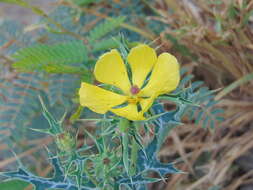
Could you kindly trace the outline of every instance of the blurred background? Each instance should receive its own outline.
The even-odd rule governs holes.
[[[38,22],[40,17],[35,14],[30,10],[19,6],[14,4],[8,4],[1,2],[0,3],[0,15],[1,19],[6,19],[15,20],[24,24],[30,24]],[[56,6],[54,6],[55,0],[31,0],[27,2],[29,2],[33,5],[40,7],[43,10],[48,13],[51,10]]]
[[[191,81],[202,81],[210,89],[218,89],[214,99],[218,102],[215,106],[224,110],[222,114],[224,120],[215,124],[215,130],[202,127],[203,123],[197,124],[188,118],[184,118],[185,124],[174,129],[168,137],[159,154],[160,159],[164,162],[176,161],[177,167],[187,173],[167,176],[167,181],[151,185],[149,189],[165,190],[253,190],[253,0],[155,0],[151,1],[143,0],[74,1],[32,0],[31,4],[40,8],[51,17],[76,31],[88,30],[103,18],[115,16],[126,16],[127,20],[134,28],[121,24],[125,36],[131,40],[149,42],[161,52],[168,51],[175,55],[187,70],[187,74],[193,77]],[[41,176],[47,176],[52,170],[46,161],[46,151],[42,148],[52,142],[51,137],[35,135],[25,132],[29,126],[46,125],[46,121],[41,119],[38,102],[29,108],[28,104],[37,101],[37,95],[33,96],[31,91],[39,91],[43,93],[49,93],[49,103],[53,108],[57,107],[56,113],[61,115],[66,106],[65,99],[75,92],[76,82],[63,75],[56,75],[46,78],[25,73],[21,74],[11,68],[7,57],[19,48],[33,43],[27,33],[37,40],[42,41],[46,38],[57,41],[55,36],[46,36],[41,29],[42,17],[25,8],[0,2],[0,89],[0,116],[1,136],[2,140],[0,146],[0,170],[12,169],[16,167],[16,159],[9,149],[15,150],[26,166],[33,164],[33,170]],[[69,26],[70,19],[76,25],[81,23],[80,27],[76,30],[74,26]],[[73,89],[63,89],[68,83]],[[14,139],[15,144],[8,141]],[[26,189],[32,189],[29,185]],[[138,33],[133,35],[132,31]]]

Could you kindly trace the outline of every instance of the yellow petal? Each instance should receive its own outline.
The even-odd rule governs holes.
[[[126,118],[129,120],[135,121],[138,120],[145,120],[145,117],[144,117],[142,112],[138,112],[137,107],[137,105],[135,104],[129,104],[126,106],[121,108],[111,109],[110,111],[114,113],[119,116]]]
[[[150,96],[155,95],[153,94],[159,95],[170,92],[170,91],[174,90],[178,86],[180,78],[179,67],[179,65],[176,58],[172,55],[168,53],[162,53],[158,58],[157,62],[155,65],[153,70],[149,81],[147,85],[141,90],[140,94],[143,96]]]
[[[130,65],[132,72],[132,80],[133,84],[138,86],[140,88],[142,87],[143,83],[146,78],[148,74],[152,69],[157,60],[157,56],[155,50],[144,44],[141,44],[131,49],[127,59]]]
[[[101,88],[94,85],[82,82],[81,87],[79,90],[80,104],[87,107],[93,111],[97,113],[103,114],[113,107],[121,104],[125,102],[127,98],[126,97]]]
[[[141,109],[142,107],[142,111],[144,114],[147,110],[148,112],[148,110],[152,105],[154,101],[154,99],[158,96],[156,95],[151,96],[153,97],[143,99],[140,101]]]
[[[128,93],[131,87],[126,68],[124,63],[118,51],[114,49],[102,55],[97,62],[95,66],[94,73],[95,76],[97,80],[103,83],[113,85],[121,89],[123,92]]]

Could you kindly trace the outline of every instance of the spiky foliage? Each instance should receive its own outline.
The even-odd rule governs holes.
[[[169,173],[179,173],[179,171],[174,168],[173,164],[163,164],[158,161],[156,155],[156,154],[159,149],[156,135],[145,149],[141,149],[137,155],[137,171],[130,175],[128,171],[122,169],[122,162],[124,162],[124,156],[119,155],[125,153],[120,151],[120,146],[112,145],[110,140],[117,139],[121,136],[116,132],[115,127],[119,127],[103,119],[100,121],[100,125],[105,127],[109,125],[109,130],[103,132],[99,138],[95,138],[91,133],[86,133],[94,140],[97,151],[92,154],[85,154],[81,156],[80,152],[84,150],[89,150],[89,147],[75,150],[75,139],[69,137],[62,127],[63,120],[58,121],[50,114],[42,100],[41,99],[43,114],[49,123],[49,129],[32,129],[41,132],[46,133],[54,137],[57,143],[59,150],[58,155],[54,156],[50,154],[51,160],[54,167],[54,174],[52,178],[47,178],[39,177],[29,172],[20,164],[18,170],[13,172],[2,172],[0,174],[9,178],[15,178],[33,184],[38,190],[45,190],[52,188],[71,190],[80,189],[80,190],[103,189],[120,189],[131,188],[136,189],[143,185],[161,180],[158,178],[145,177],[149,171],[156,171],[162,176],[163,176]],[[126,148],[128,153],[130,151],[131,147],[123,143],[122,148]],[[111,150],[113,147],[115,154],[111,154]],[[129,135],[128,139],[133,135]]]
[[[82,186],[79,187],[71,181],[65,178],[64,174],[59,161],[58,158],[51,158],[53,167],[54,167],[54,176],[51,178],[44,178],[36,176],[26,170],[25,168],[21,167],[16,171],[12,172],[7,172],[0,174],[9,178],[15,178],[20,179],[29,183],[33,184],[36,189],[37,190],[59,189],[74,190],[90,190],[94,189],[95,190],[97,188],[93,188]]]
[[[117,132],[117,128],[123,124],[116,120],[103,118],[97,120],[100,127],[97,132],[101,135],[99,137],[95,137],[86,130],[86,134],[94,141],[95,150],[85,145],[79,149],[75,150],[75,140],[72,135],[64,131],[63,125],[63,120],[57,121],[49,112],[42,101],[43,114],[49,122],[50,127],[47,129],[34,129],[34,130],[52,135],[54,137],[60,152],[53,159],[53,164],[56,170],[53,178],[46,178],[38,177],[26,171],[26,169],[22,168],[15,172],[11,172],[1,173],[5,176],[20,179],[33,184],[35,187],[43,190],[48,188],[71,189],[102,189],[106,188],[125,189],[146,189],[146,184],[153,183],[162,180],[166,174],[180,172],[170,162],[169,164],[161,163],[157,158],[157,154],[162,144],[165,140],[170,130],[181,123],[181,118],[187,111],[189,107],[196,106],[200,102],[206,102],[206,92],[197,94],[190,86],[190,90],[176,95],[169,95],[161,98],[169,98],[177,104],[177,108],[172,111],[166,112],[164,108],[161,104],[154,104],[152,116],[154,115],[150,121],[150,126],[155,126],[155,134],[152,141],[144,148],[141,138],[134,126],[121,134]],[[129,162],[130,153],[137,144],[139,151],[136,155],[136,169],[132,170],[132,163]],[[176,92],[184,90],[189,77],[183,79]],[[149,172],[156,172],[162,178],[153,178],[149,176]],[[129,146],[130,140],[136,144]],[[200,82],[195,82],[199,84],[193,86],[199,86]],[[110,154],[113,148],[114,154]],[[117,145],[118,140],[122,143]],[[194,99],[196,95],[199,99]],[[210,96],[207,101],[211,101]],[[89,153],[93,152],[94,155]]]
[[[25,169],[21,167],[15,172],[6,172],[1,175],[13,178],[17,178],[33,184],[36,188],[44,190],[48,188],[71,189],[101,189],[105,188],[126,189],[146,189],[146,184],[159,181],[168,173],[180,173],[170,162],[169,164],[161,163],[157,158],[157,153],[169,132],[174,127],[182,122],[181,119],[188,109],[189,106],[197,106],[196,102],[205,102],[206,92],[201,95],[197,95],[192,86],[199,86],[200,82],[195,82],[190,88],[191,90],[181,94],[165,96],[177,104],[177,108],[173,111],[166,112],[161,104],[154,105],[153,111],[158,117],[150,121],[150,125],[155,127],[155,135],[150,143],[144,148],[141,142],[141,138],[136,130],[132,131],[136,127],[132,126],[129,132],[120,135],[116,129],[120,124],[116,121],[104,119],[98,120],[101,129],[98,131],[100,135],[97,139],[93,135],[86,131],[86,133],[94,142],[96,148],[95,155],[90,154],[91,148],[85,145],[79,149],[75,150],[75,140],[72,135],[65,132],[62,125],[62,121],[57,121],[48,111],[42,101],[43,114],[49,122],[50,128],[42,130],[41,129],[35,130],[52,135],[55,139],[59,149],[58,155],[54,157],[51,155],[55,171],[54,177],[50,178],[46,178],[38,177],[30,173]],[[129,140],[133,140],[139,148],[138,154],[136,156],[136,170],[132,170],[129,161],[129,151],[134,148],[128,144]],[[157,172],[162,178],[153,178],[148,176],[149,172]],[[184,86],[188,80],[184,78],[179,87],[178,91],[185,90]],[[122,142],[120,146],[110,144],[113,140],[116,143],[119,140]],[[111,154],[112,148],[115,154]],[[199,99],[194,99],[196,95]],[[89,154],[87,154],[86,150],[89,150]],[[210,97],[207,98],[210,102]],[[85,169],[82,167],[88,167]]]

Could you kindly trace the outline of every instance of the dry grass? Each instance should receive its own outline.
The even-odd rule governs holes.
[[[173,51],[180,58],[183,64],[192,68],[192,72],[196,75],[198,79],[202,79],[212,88],[224,88],[215,98],[221,100],[219,106],[225,109],[225,122],[213,133],[209,132],[191,124],[176,128],[171,135],[161,151],[160,156],[163,158],[173,158],[178,154],[182,159],[182,163],[178,166],[188,174],[170,176],[166,184],[163,184],[159,189],[174,190],[189,190],[218,189],[230,190],[243,189],[243,185],[248,184],[253,184],[253,171],[248,167],[241,167],[247,164],[253,166],[252,160],[247,163],[242,163],[245,159],[237,159],[242,156],[247,158],[253,147],[253,128],[252,124],[253,118],[253,81],[253,58],[252,54],[253,48],[253,32],[252,17],[248,16],[252,14],[253,6],[253,1],[248,1],[236,0],[232,1],[226,0],[214,1],[192,0],[167,0],[163,1],[158,1],[156,5],[159,16],[148,18],[158,20],[169,26],[160,34],[160,42],[165,50]],[[196,60],[192,59],[188,53],[182,50],[182,45],[199,58]],[[168,36],[177,39],[177,44],[173,43],[173,40],[168,40]],[[253,185],[246,187],[253,190]]]

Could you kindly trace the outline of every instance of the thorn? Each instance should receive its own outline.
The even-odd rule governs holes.
[[[10,150],[16,159],[16,160],[18,164],[19,169],[20,168],[24,168],[24,167],[21,161],[17,155],[13,150]]]
[[[65,109],[64,113],[60,120],[58,122],[60,123],[58,124],[62,124],[65,119],[67,114],[67,110]]]

